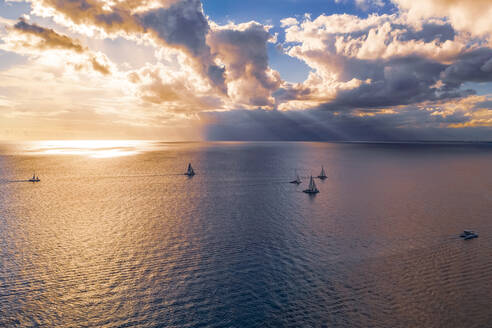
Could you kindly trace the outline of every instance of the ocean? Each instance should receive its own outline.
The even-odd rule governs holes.
[[[277,142],[171,143],[151,141],[1,143],[0,148],[0,327],[11,327],[492,327],[492,143],[325,143]],[[310,175],[318,176],[323,165],[329,178],[315,181],[321,193],[313,196],[303,193]],[[458,236],[466,228],[479,232],[478,239],[464,241]],[[182,175],[190,161],[198,175],[191,178]],[[289,183],[297,172],[303,181],[299,186]],[[34,172],[42,179],[37,183],[26,182]]]

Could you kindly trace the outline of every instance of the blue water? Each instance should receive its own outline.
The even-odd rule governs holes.
[[[492,144],[365,144],[301,143],[197,143],[124,142],[113,145],[19,144],[0,145],[0,326],[17,327],[350,327],[492,327],[492,220]],[[309,175],[319,173],[323,164],[329,179],[316,180],[320,193],[313,197],[303,193]],[[481,236],[477,239],[463,242],[457,235],[466,228],[477,230]],[[181,175],[190,161],[198,174],[192,178]],[[300,186],[290,184],[296,169],[304,181]],[[34,169],[40,177],[41,183],[26,183]]]

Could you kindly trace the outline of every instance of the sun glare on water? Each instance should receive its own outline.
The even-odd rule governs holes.
[[[25,150],[31,154],[58,155],[77,155],[86,156],[94,158],[111,158],[116,157],[129,156],[137,154],[149,146],[149,142],[137,140],[52,140],[48,141],[37,141],[28,144]]]

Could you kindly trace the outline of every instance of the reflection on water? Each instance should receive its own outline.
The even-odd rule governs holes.
[[[22,145],[18,150],[24,154],[31,154],[38,155],[42,154],[49,155],[81,155],[96,158],[108,158],[134,155],[144,151],[149,151],[154,143],[149,141],[127,140],[52,140],[50,141],[43,141],[29,142]]]
[[[492,147],[488,145],[398,145],[304,143],[197,143],[121,142],[102,144],[96,142],[46,143],[35,146],[4,147],[0,157],[0,326],[31,326],[154,327],[158,326],[263,327],[294,326],[380,327],[488,327],[492,321],[490,308],[492,263],[492,227],[490,223],[492,179]],[[323,164],[329,179],[316,182],[321,193],[312,198],[302,193],[307,181],[298,186],[289,183],[295,170],[303,177],[318,173]],[[479,239],[465,242],[456,235],[466,227],[480,232]],[[30,176],[35,167],[43,178],[40,183],[9,183]],[[192,162],[198,175],[190,179],[182,175],[188,162]],[[97,156],[115,149],[131,152],[133,156]]]

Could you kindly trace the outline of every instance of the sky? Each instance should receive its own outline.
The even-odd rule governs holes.
[[[79,139],[239,140],[336,140],[359,141],[442,140],[492,141],[492,3],[488,0],[223,0],[0,0],[0,140]]]

